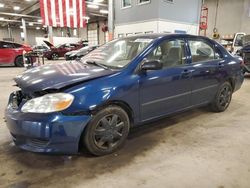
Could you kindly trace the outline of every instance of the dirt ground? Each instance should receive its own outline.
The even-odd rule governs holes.
[[[36,154],[18,149],[13,144],[3,118],[4,114],[4,110],[10,92],[16,89],[13,85],[12,78],[16,75],[24,70],[23,68],[5,67],[0,67],[0,183],[0,187],[22,188],[31,187],[81,187],[96,188],[94,187],[121,188],[145,187],[170,188],[246,188],[250,187],[250,97],[250,76],[246,77],[244,84],[241,90],[234,94],[232,102],[228,110],[223,113],[214,113],[210,112],[205,108],[194,110],[184,113],[133,129],[131,132],[124,148],[112,155],[101,157],[93,157],[85,154],[70,156]]]

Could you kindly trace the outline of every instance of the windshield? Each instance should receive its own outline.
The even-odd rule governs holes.
[[[120,39],[113,41],[110,42],[98,48],[82,58],[82,62],[94,61],[95,62],[111,68],[122,68],[126,66],[128,64],[141,52],[149,45],[149,43],[153,41],[153,39],[145,38],[138,38],[134,37],[132,38],[128,38]]]
[[[238,34],[236,37],[235,41],[235,45],[236,47],[241,46],[243,46],[243,40],[244,34]]]
[[[81,52],[88,50],[90,47],[88,46],[84,46],[86,47],[82,47],[81,49],[78,50]]]

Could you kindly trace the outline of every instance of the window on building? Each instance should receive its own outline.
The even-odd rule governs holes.
[[[164,2],[170,3],[174,3],[174,0],[164,0]]]
[[[132,3],[131,4],[131,0],[121,0],[122,8],[124,8],[131,7]]]
[[[219,57],[215,52],[213,47],[206,43],[202,41],[200,41],[190,40],[189,43],[190,48],[192,57],[192,62],[194,63],[203,62],[211,60],[218,59]]]
[[[150,0],[138,0],[138,4],[145,4],[150,3]]]

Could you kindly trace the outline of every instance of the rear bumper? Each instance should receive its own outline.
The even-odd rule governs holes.
[[[247,64],[243,64],[242,66],[243,72],[245,72],[250,73],[250,64],[245,65]]]
[[[82,132],[86,126],[90,119],[90,116],[66,116],[59,113],[43,114],[39,114],[23,113],[19,111],[12,109],[12,107],[8,106],[5,112],[5,117],[7,122],[7,126],[13,138],[14,143],[19,147],[26,150],[34,152],[51,153],[57,153],[72,154],[77,153]]]
[[[240,89],[244,81],[244,76],[242,71],[239,71],[238,75],[235,77],[234,92],[235,92]]]

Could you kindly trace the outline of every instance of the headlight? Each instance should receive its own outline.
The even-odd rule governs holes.
[[[57,93],[55,94],[48,94],[41,97],[35,98],[28,101],[22,106],[21,110],[22,112],[39,113],[47,113],[61,111],[67,109],[72,103],[74,99],[74,96],[70,94],[62,93]]]

